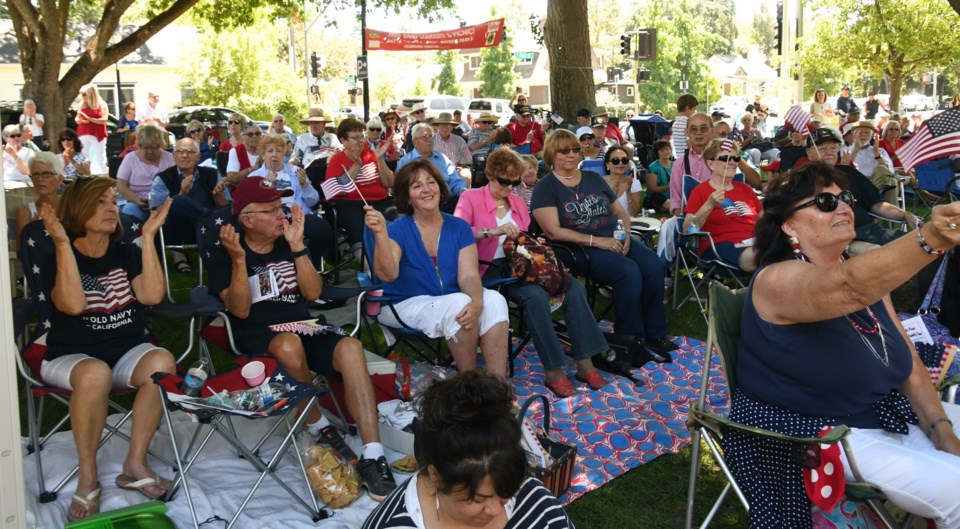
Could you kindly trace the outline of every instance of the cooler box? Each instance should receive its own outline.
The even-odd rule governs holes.
[[[395,380],[396,368],[394,362],[369,351],[364,350],[368,369],[374,387],[375,397],[377,403],[399,398],[395,388]],[[343,383],[331,378],[327,380],[331,391],[336,395],[346,419],[350,423],[356,423],[346,408],[346,401]],[[320,405],[331,412],[336,413],[337,410],[330,395],[325,395],[319,399]]]

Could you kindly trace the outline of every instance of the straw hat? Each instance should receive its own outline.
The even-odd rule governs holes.
[[[310,108],[308,112],[308,117],[299,121],[301,124],[318,123],[328,123],[332,121],[324,115],[324,111],[320,108]]]
[[[473,121],[478,122],[495,123],[499,121],[497,117],[488,111],[484,111]]]
[[[459,125],[459,122],[453,119],[452,114],[448,112],[441,112],[437,118],[432,121],[433,125],[447,124],[454,125]]]

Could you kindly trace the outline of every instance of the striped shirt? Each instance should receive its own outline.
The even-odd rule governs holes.
[[[529,476],[522,484],[519,491],[505,506],[508,518],[505,529],[574,529],[573,525],[559,502],[539,481]],[[416,474],[403,486],[399,487],[370,514],[363,525],[363,529],[425,529],[417,493]]]
[[[445,141],[439,133],[435,135],[435,150],[445,155],[452,161],[454,165],[468,165],[472,164],[472,156],[466,142],[462,137],[452,134]]]

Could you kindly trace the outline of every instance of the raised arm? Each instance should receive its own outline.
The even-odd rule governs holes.
[[[789,261],[779,263],[759,272],[754,281],[753,301],[761,317],[768,322],[783,324],[819,321],[844,315],[874,303],[911,278],[922,268],[936,259],[921,247],[914,231],[884,246],[832,266],[816,266],[807,262]],[[927,245],[937,250],[947,250],[960,243],[960,230],[950,228],[950,223],[960,221],[960,202],[934,207],[930,222],[921,229]],[[811,285],[816,285],[816,295],[810,293]]]
[[[240,243],[240,236],[232,224],[225,224],[220,231],[221,244],[231,259],[231,279],[227,288],[220,292],[220,296],[229,312],[241,319],[248,318],[252,299],[248,281],[245,253]]]
[[[314,301],[319,298],[322,292],[322,282],[307,253],[294,257],[297,280],[301,293],[308,301]],[[283,235],[293,253],[304,252],[305,248],[303,237],[305,215],[302,208],[298,205],[292,205],[291,214],[292,223],[283,219]]]
[[[81,314],[87,307],[86,297],[83,290],[79,271],[70,241],[52,206],[47,203],[42,203],[39,213],[43,220],[45,228],[54,242],[57,268],[55,280],[51,293],[51,301],[57,309],[65,314],[75,316]]]
[[[132,288],[138,300],[145,305],[155,305],[161,303],[166,290],[166,277],[161,266],[154,241],[156,234],[164,223],[172,203],[172,199],[168,198],[156,209],[152,210],[142,229],[142,269],[141,274],[135,277],[132,282]]]

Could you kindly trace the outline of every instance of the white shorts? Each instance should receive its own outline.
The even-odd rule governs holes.
[[[918,426],[910,425],[908,435],[893,434],[882,430],[853,428],[848,440],[864,480],[878,486],[894,504],[911,513],[935,520],[939,529],[960,527],[960,501],[957,496],[960,489],[960,457],[936,449],[932,442]],[[943,402],[944,411],[953,422],[953,430],[960,435],[960,406]],[[844,455],[844,462],[847,479],[853,479]]]
[[[399,317],[409,326],[419,330],[431,338],[443,337],[450,340],[459,332],[461,327],[455,318],[472,299],[466,294],[460,293],[439,296],[418,296],[407,299],[394,305]],[[483,309],[479,319],[479,335],[484,335],[494,326],[509,319],[508,307],[505,298],[495,290],[483,289]],[[389,326],[400,326],[391,309],[385,308],[379,316],[379,320]]]
[[[73,390],[70,381],[71,372],[79,362],[94,358],[84,354],[70,354],[50,360],[43,360],[40,369],[40,375],[45,384],[56,387]],[[131,384],[131,379],[138,364],[142,357],[149,352],[160,347],[148,342],[134,347],[124,354],[112,369],[112,386],[114,390],[135,388]]]

